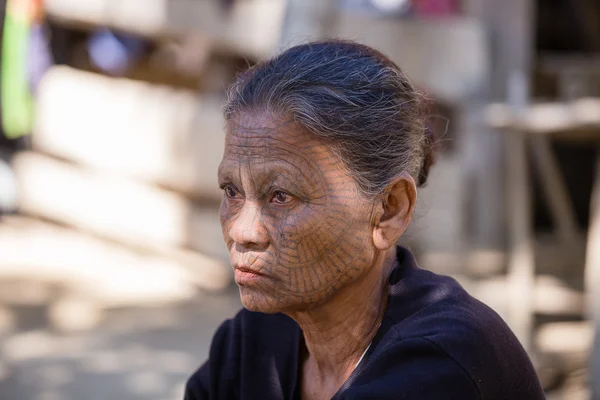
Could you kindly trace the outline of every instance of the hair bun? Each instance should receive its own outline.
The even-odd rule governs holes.
[[[419,187],[423,187],[427,181],[430,169],[436,162],[435,139],[434,131],[432,130],[430,126],[426,126],[425,128],[423,144],[423,153],[424,155],[422,165],[418,176],[418,180],[417,184]]]

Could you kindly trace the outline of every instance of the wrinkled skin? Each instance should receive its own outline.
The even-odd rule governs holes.
[[[223,159],[219,168],[219,182],[224,192],[219,214],[224,236],[233,266],[245,266],[262,275],[249,283],[237,280],[243,305],[250,310],[268,313],[281,312],[291,313],[310,309],[326,302],[339,290],[360,279],[374,264],[377,252],[372,239],[374,212],[373,202],[360,194],[354,179],[330,146],[290,120],[274,117],[265,112],[253,113],[238,114],[228,122]]]

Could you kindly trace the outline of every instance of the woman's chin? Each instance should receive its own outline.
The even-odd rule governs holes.
[[[249,293],[241,287],[240,289],[240,295],[242,304],[247,310],[255,312],[259,312],[267,314],[272,314],[276,313],[281,312],[281,307],[276,306],[275,299],[269,298],[263,295],[255,293]]]
[[[248,310],[254,312],[258,312],[266,314],[275,314],[280,312],[282,311],[278,308],[262,303],[254,301],[246,301],[242,300],[242,305]]]

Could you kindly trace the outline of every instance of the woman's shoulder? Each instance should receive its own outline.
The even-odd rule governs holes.
[[[509,338],[509,342],[517,341],[507,324],[495,311],[480,301],[471,296],[455,279],[448,276],[437,274],[419,267],[414,258],[407,250],[400,249],[402,262],[399,268],[393,271],[390,277],[388,305],[386,315],[398,329],[402,336],[407,335],[434,338],[444,338],[456,336],[470,340],[498,340],[502,337]]]
[[[491,308],[469,295],[455,279],[433,273],[413,266],[411,271],[406,272],[401,279],[391,283],[389,305],[386,315],[387,331],[381,341],[380,351],[405,353],[425,351],[436,355],[438,365],[444,365],[463,374],[477,389],[481,398],[487,398],[485,394],[495,392],[504,393],[511,398],[521,399],[525,393],[533,399],[540,398],[542,392],[537,376],[529,358],[518,340],[501,317]]]
[[[472,296],[453,278],[417,268],[401,285],[405,286],[404,293],[394,289],[392,284],[389,309],[386,314],[391,320],[400,337],[421,337],[441,343],[452,342],[456,340],[471,346],[477,343],[487,344],[492,343],[500,343],[517,347],[521,349],[519,342],[507,324],[498,313],[482,302]]]

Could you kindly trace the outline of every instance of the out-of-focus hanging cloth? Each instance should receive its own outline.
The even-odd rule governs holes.
[[[51,58],[43,25],[43,5],[42,0],[7,0],[2,40],[1,79],[1,91],[2,128],[7,138],[15,139],[30,133],[33,125],[34,115],[34,108],[33,93],[42,75],[51,64]]]

